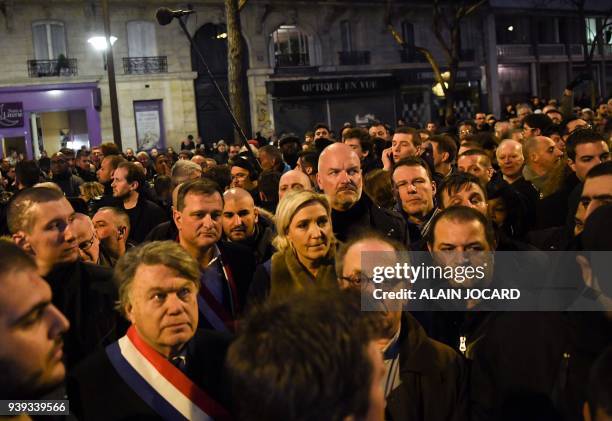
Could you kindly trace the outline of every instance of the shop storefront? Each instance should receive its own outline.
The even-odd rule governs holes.
[[[267,82],[267,92],[272,97],[275,130],[277,134],[292,132],[301,135],[306,131],[311,129],[314,123],[321,122],[328,124],[332,130],[338,131],[343,124],[347,122],[357,126],[365,125],[374,120],[389,122],[395,121],[396,113],[396,98],[398,87],[397,81],[392,75],[379,75],[345,76],[325,77],[321,76],[317,77],[283,80],[272,80]]]
[[[26,156],[30,159],[39,157],[43,149],[50,156],[64,146],[77,150],[84,146],[91,147],[101,143],[101,134],[99,110],[100,106],[100,94],[96,83],[81,83],[79,84],[58,84],[0,88],[0,155],[5,156],[13,150]]]
[[[424,126],[428,121],[435,121],[442,124],[446,98],[435,95],[433,87],[437,84],[432,69],[415,69],[396,72],[396,77],[400,85],[399,116],[407,122],[415,122]],[[482,109],[481,87],[481,71],[479,67],[460,68],[457,74],[457,82],[455,96],[455,108],[457,120],[464,120],[472,118],[476,112]]]

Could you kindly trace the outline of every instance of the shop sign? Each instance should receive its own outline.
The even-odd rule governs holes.
[[[306,97],[319,96],[342,95],[350,95],[377,92],[394,89],[396,85],[395,79],[391,77],[363,77],[359,78],[345,78],[315,79],[288,81],[278,81],[268,82],[268,89],[272,96],[277,97]]]
[[[13,103],[0,103],[0,128],[8,128],[23,127],[24,123],[23,110],[23,102],[15,102]]]

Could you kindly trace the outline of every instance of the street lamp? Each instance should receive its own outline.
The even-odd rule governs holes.
[[[103,53],[104,65],[104,69],[107,70],[106,50],[108,49],[108,42],[104,36],[91,36],[87,41],[95,50]],[[109,37],[111,47],[117,41],[117,37],[113,36]]]
[[[110,34],[110,21],[108,0],[102,0],[102,14],[104,26],[104,37],[95,36],[88,39],[88,41],[97,51],[103,51],[105,59],[105,70],[107,71],[109,88],[110,102],[111,120],[113,132],[113,140],[120,150],[122,149],[122,144],[117,95],[117,88],[115,78],[115,72],[112,46],[118,38]]]

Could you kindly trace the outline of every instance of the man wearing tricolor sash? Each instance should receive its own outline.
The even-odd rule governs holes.
[[[202,179],[183,183],[178,189],[176,204],[173,214],[174,221],[178,229],[178,243],[199,263],[201,287],[197,298],[200,315],[199,327],[225,332],[235,332],[236,322],[242,313],[248,291],[255,268],[255,261],[252,251],[247,247],[231,242],[220,241],[223,232],[222,217],[224,205],[223,198],[214,182]]]
[[[120,259],[115,269],[115,276],[119,290],[118,310],[132,323],[126,335],[86,360],[71,373],[68,382],[68,393],[72,410],[80,419],[89,420],[129,419],[206,420],[218,420],[229,419],[229,399],[223,373],[224,359],[230,338],[225,334],[197,329],[199,316],[197,298],[200,285],[200,275],[197,262],[173,241],[148,243],[132,250]]]

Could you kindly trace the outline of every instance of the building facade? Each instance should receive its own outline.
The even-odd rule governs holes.
[[[485,51],[486,74],[491,76],[489,82],[491,97],[490,109],[497,115],[505,104],[524,100],[529,97],[559,98],[567,84],[577,75],[586,71],[585,52],[592,55],[593,77],[597,85],[599,94],[604,98],[612,94],[612,1],[588,0],[584,2],[584,21],[574,3],[561,0],[552,0],[536,2],[528,0],[490,0],[488,7],[482,11],[483,26],[485,33]],[[588,96],[587,85],[583,84],[576,89],[575,98],[579,100]]]
[[[364,125],[376,119],[393,125],[399,119],[423,123],[440,118],[444,99],[434,94],[434,76],[430,66],[416,47],[427,47],[445,70],[446,58],[431,30],[432,14],[430,1],[394,1],[388,14],[385,0],[316,1],[248,0],[241,14],[244,45],[245,88],[250,127],[245,128],[250,135],[292,132],[301,135],[315,122],[324,122],[336,130],[343,124]],[[0,0],[0,50],[6,53],[0,64],[0,137],[4,154],[11,148],[35,157],[44,149],[49,155],[65,146],[95,145],[112,139],[108,76],[103,52],[94,48],[104,30],[100,0]],[[233,138],[232,125],[211,83],[176,22],[161,27],[154,18],[158,7],[195,10],[184,20],[221,90],[227,93],[227,35],[225,29],[225,8],[223,0],[193,0],[189,4],[163,1],[109,0],[110,29],[115,72],[123,148],[177,147],[185,135],[198,133],[206,142]],[[587,31],[583,40],[577,13],[561,1],[491,0],[462,22],[456,105],[459,118],[467,118],[479,109],[499,114],[505,102],[525,99],[530,96],[559,97],[568,81],[584,68],[584,43],[594,39],[592,34],[604,25],[605,2],[587,1],[585,13]],[[612,61],[611,33],[605,33],[592,58],[601,94],[610,93],[612,70],[605,60]],[[394,40],[388,27],[389,21],[405,42],[403,47]]]
[[[113,140],[110,107],[108,78],[104,53],[96,48],[103,39],[103,20],[100,2],[83,0],[24,0],[0,2],[0,48],[5,54],[0,63],[0,136],[3,154],[13,149],[30,157],[38,157],[43,149],[50,155],[64,146],[78,149],[83,145],[91,146]],[[127,1],[110,1],[111,35],[116,39],[113,46],[119,112],[123,146],[137,149],[178,145],[187,134],[197,132],[193,82],[197,74],[191,70],[190,50],[181,39],[160,32],[154,18],[156,8],[148,2]]]

